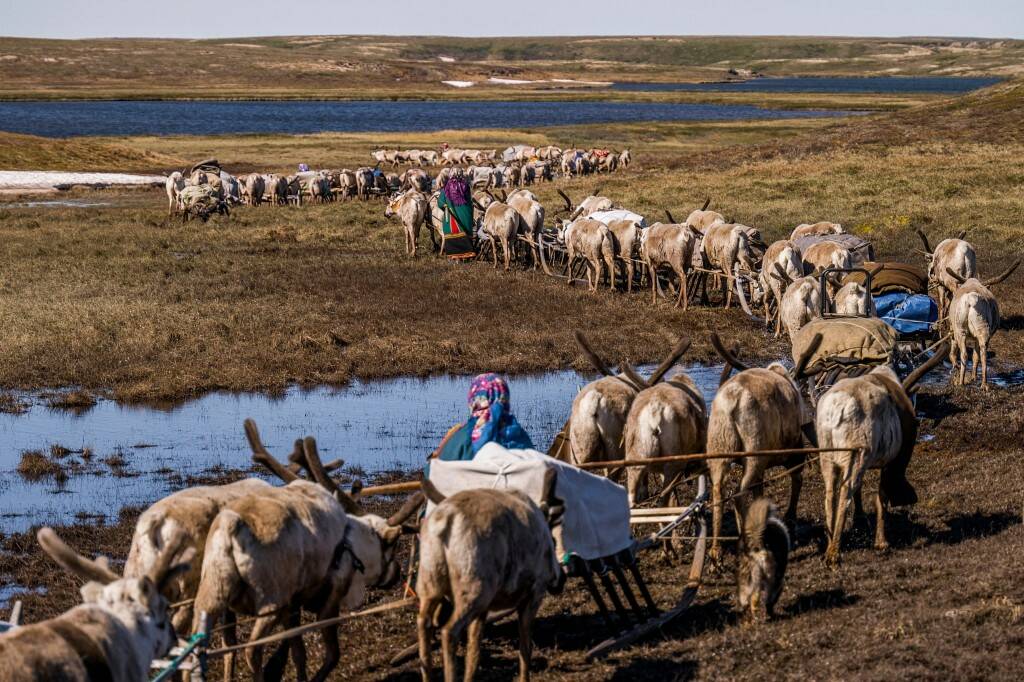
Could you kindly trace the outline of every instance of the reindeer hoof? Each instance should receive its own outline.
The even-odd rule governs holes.
[[[874,544],[874,549],[881,552],[885,552],[889,550],[890,546],[887,541],[881,540],[883,541],[876,541]]]

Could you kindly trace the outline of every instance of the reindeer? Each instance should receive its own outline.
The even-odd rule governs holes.
[[[628,168],[631,163],[631,153],[629,149],[625,149],[619,154],[618,163],[619,167],[623,169]]]
[[[493,200],[486,208],[479,231],[480,235],[490,239],[494,266],[496,270],[498,266],[497,244],[500,242],[503,251],[505,272],[510,269],[510,242],[514,241],[519,233],[524,230],[522,217],[512,206]]]
[[[712,267],[721,269],[722,287],[726,308],[731,306],[734,287],[730,285],[731,277],[735,277],[739,267],[744,268],[750,272],[757,272],[757,258],[756,247],[760,244],[759,237],[755,240],[750,237],[754,228],[738,224],[714,222],[704,231],[700,246],[704,261]]]
[[[722,214],[708,209],[712,199],[707,198],[702,208],[691,212],[686,219],[685,223],[699,232],[703,233],[715,223],[723,223],[727,222]]]
[[[320,620],[336,617],[342,605],[351,607],[354,600],[349,594],[355,582],[363,586],[386,586],[398,579],[399,571],[394,555],[396,542],[405,530],[402,525],[422,503],[422,496],[414,496],[389,520],[364,513],[358,503],[332,480],[322,463],[313,438],[303,440],[303,464],[314,476],[316,483],[299,478],[297,474],[271,456],[262,445],[254,422],[246,419],[245,428],[256,462],[264,465],[287,484],[282,488],[272,488],[231,501],[218,513],[209,530],[195,605],[196,613],[207,612],[211,628],[224,613],[228,626],[223,635],[228,646],[235,643],[234,625],[236,614],[256,616],[249,640],[260,639],[281,622],[297,623],[301,607],[313,611]],[[340,659],[337,625],[321,630],[327,656],[313,680],[323,682]],[[246,660],[257,681],[263,678],[262,646],[246,649]],[[293,657],[304,680],[305,651],[300,640],[292,643]],[[233,675],[233,658],[229,654],[224,661],[226,680]],[[283,666],[283,659],[275,655],[266,673],[277,666]],[[199,620],[193,620],[193,630],[197,629]]]
[[[781,311],[783,298],[787,284],[800,278],[804,272],[799,248],[790,240],[779,240],[769,245],[762,260],[762,266],[758,277],[763,297],[764,317],[769,323],[775,322],[775,338],[779,338],[782,332]],[[770,303],[775,302],[775,314],[770,313]],[[777,266],[784,273],[784,277],[778,274]]]
[[[466,650],[464,680],[473,680],[478,666],[483,626],[489,612],[512,608],[517,611],[519,631],[519,681],[529,681],[532,652],[531,632],[534,620],[546,592],[560,592],[565,578],[557,559],[550,528],[559,524],[564,509],[562,501],[555,496],[556,469],[547,469],[540,506],[519,490],[479,489],[463,490],[445,499],[427,478],[421,483],[424,494],[436,506],[423,522],[420,531],[420,565],[416,586],[419,602],[417,627],[422,678],[429,682],[432,667],[431,642],[444,601],[452,602],[454,609],[441,629],[445,677],[449,682],[456,678],[456,648],[463,629],[468,631]]]
[[[975,248],[971,244],[963,239],[966,234],[965,230],[960,231],[955,238],[943,239],[933,251],[925,234],[919,227],[916,231],[923,243],[928,267],[929,285],[938,291],[938,314],[940,319],[947,316],[950,302],[961,281],[978,277]],[[950,271],[956,273],[957,277],[951,276]]]
[[[610,210],[614,208],[613,202],[609,198],[597,195],[601,188],[595,190],[595,194],[586,197],[576,206],[566,193],[560,189],[556,190],[565,202],[565,210],[559,212],[565,212],[569,214],[568,220],[574,220],[582,217],[586,217],[595,212]]]
[[[203,554],[210,525],[221,509],[228,503],[246,495],[257,494],[269,488],[269,484],[260,479],[250,478],[219,486],[199,486],[178,491],[156,502],[141,514],[136,525],[124,570],[125,577],[138,578],[151,574],[158,563],[166,559],[166,548],[178,536],[185,540],[176,554],[172,559],[182,563],[187,552],[195,555],[188,568],[162,582],[162,593],[171,602],[187,601],[194,597],[199,584]],[[187,602],[174,614],[173,621],[176,630],[184,631],[192,622],[192,606]]]
[[[185,179],[180,171],[174,171],[165,179],[165,189],[168,200],[168,215],[174,214],[174,209],[178,202],[178,194],[185,186]]]
[[[571,287],[573,280],[573,267],[577,258],[582,258],[586,261],[589,287],[591,291],[597,291],[602,275],[602,263],[607,266],[610,284],[610,288],[614,289],[614,247],[611,233],[603,223],[587,218],[580,218],[572,222],[564,221],[559,231],[559,238],[566,246],[569,275],[568,283]]]
[[[428,210],[428,202],[426,196],[415,190],[410,190],[394,195],[388,202],[384,214],[387,219],[397,214],[400,218],[404,227],[406,254],[415,258],[420,229],[425,220]]]
[[[740,362],[733,353],[726,349],[716,334],[712,334],[711,343],[726,362],[719,390],[712,403],[707,432],[707,449],[708,453],[749,452],[800,448],[803,443],[803,426],[804,405],[797,382],[803,380],[808,363],[821,342],[821,335],[816,335],[790,373],[779,363],[773,363],[766,368],[751,368]],[[784,466],[790,469],[790,499],[785,515],[787,523],[795,523],[803,476],[804,455],[763,456],[746,457],[741,460],[713,459],[708,461],[712,489],[713,525],[711,556],[717,561],[719,554],[719,542],[722,520],[722,485],[732,461],[741,461],[743,472],[739,494],[750,492],[756,497],[763,496],[764,473],[771,467]],[[739,373],[729,379],[730,369],[736,369]]]
[[[778,516],[776,507],[766,498],[757,498],[747,506],[738,498],[735,502],[735,509],[739,539],[738,553],[739,557],[736,574],[737,590],[737,607],[742,617],[750,621],[766,620],[774,615],[774,607],[782,591],[790,547],[789,533],[785,524]]]
[[[687,310],[689,301],[687,276],[692,265],[693,255],[699,236],[691,226],[678,224],[669,217],[670,223],[656,223],[643,231],[640,237],[640,255],[647,268],[651,282],[652,304],[657,302],[658,279],[657,274],[658,269],[667,266],[674,272],[678,280],[678,293],[675,307],[682,305],[683,310]]]
[[[983,282],[975,277],[967,279],[951,268],[947,269],[947,275],[959,284],[948,307],[949,317],[955,351],[951,355],[953,367],[951,382],[966,386],[966,372],[973,345],[974,361],[971,379],[977,376],[979,360],[981,365],[981,381],[983,390],[988,390],[988,371],[987,354],[989,341],[1000,325],[1000,313],[997,299],[988,287],[1000,283],[1012,274],[1020,264],[1019,259],[1004,273],[992,279]]]
[[[94,560],[86,559],[68,546],[49,528],[41,528],[36,537],[44,551],[66,571],[87,581],[80,591],[83,603],[53,618],[9,630],[0,636],[0,678],[7,682],[47,682],[59,680],[108,680],[112,682],[136,682],[147,679],[152,661],[166,654],[177,640],[168,615],[168,602],[162,594],[165,583],[187,568],[187,563],[174,563],[184,539],[180,534],[173,537],[147,575],[133,577],[121,577],[111,569],[105,557]]]
[[[843,234],[844,230],[842,225],[838,223],[826,222],[823,221],[812,224],[801,224],[794,229],[789,239],[794,241],[801,237],[812,236],[822,236],[834,234]]]
[[[693,380],[683,371],[676,372],[663,382],[658,383],[672,365],[686,352],[690,344],[689,339],[682,339],[654,374],[646,382],[631,372],[641,390],[633,401],[625,427],[626,460],[643,460],[669,455],[697,453],[704,451],[707,431],[707,414],[702,392]],[[631,467],[627,469],[627,489],[631,506],[636,502],[647,497],[647,479],[651,473],[661,473],[664,485],[662,496],[669,495],[675,500],[674,482],[690,469],[682,465],[665,464],[646,467]]]
[[[631,293],[635,270],[634,260],[638,255],[642,235],[644,231],[638,224],[636,220],[629,219],[610,220],[606,224],[612,237],[615,257],[623,263],[627,294]],[[616,274],[613,269],[612,274],[613,281]]]
[[[532,242],[528,250],[532,257],[532,268],[537,269],[539,259],[538,246],[543,227],[545,216],[545,210],[543,206],[530,191],[518,190],[504,199],[506,203],[514,209],[521,217],[519,236],[527,238]]]
[[[830,267],[842,270],[847,270],[851,268],[853,263],[853,257],[849,250],[840,243],[828,241],[822,241],[811,245],[802,252],[804,275],[818,275]],[[837,291],[841,283],[843,275],[839,273],[834,273],[825,278],[833,294]]]
[[[916,383],[929,371],[943,361],[949,351],[949,344],[943,344],[930,359],[915,370],[901,383],[893,370],[887,366],[876,367],[866,375],[839,380],[819,398],[815,425],[818,444],[821,448],[843,448],[847,450],[820,453],[820,465],[825,485],[825,523],[829,542],[825,556],[826,564],[838,565],[846,512],[851,500],[859,501],[864,474],[869,469],[881,469],[876,505],[875,549],[883,550],[888,547],[885,531],[885,515],[888,505],[903,506],[916,504],[917,494],[905,475],[917,437],[918,422],[910,395]]]
[[[872,296],[865,286],[856,282],[848,282],[837,291],[832,301],[832,312],[839,315],[858,317],[876,316],[877,314]]]
[[[786,330],[792,341],[799,330],[811,320],[820,317],[822,292],[817,277],[807,276],[793,280],[790,274],[779,266],[775,265],[770,276],[786,286],[782,299],[779,305],[778,317],[780,327]]]

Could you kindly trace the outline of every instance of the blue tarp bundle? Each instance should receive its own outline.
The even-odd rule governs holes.
[[[930,324],[936,322],[938,318],[938,311],[936,303],[928,296],[920,294],[911,294],[895,292],[873,297],[878,316],[885,322],[902,334],[907,334],[923,332],[930,330]]]

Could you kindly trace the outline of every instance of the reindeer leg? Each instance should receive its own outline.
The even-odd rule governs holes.
[[[311,682],[324,682],[328,679],[340,660],[341,654],[339,640],[339,625],[327,626],[322,631],[322,637],[325,649],[324,661]],[[337,611],[333,614],[337,616]]]
[[[457,645],[462,632],[474,618],[464,609],[464,604],[459,603],[460,599],[456,596],[457,602],[453,613],[446,624],[441,630],[442,650],[444,661],[444,672],[445,682],[456,682],[457,661],[456,654]]]
[[[502,239],[502,243],[504,259],[504,270],[509,272],[510,266],[510,254],[509,243],[507,239]]]
[[[987,347],[987,341],[978,340],[978,354],[980,355],[981,365],[981,375],[982,389],[987,391],[989,390],[988,379]]]
[[[845,515],[850,503],[851,494],[850,483],[850,471],[852,467],[852,462],[848,462],[845,466],[840,469],[841,483],[837,496],[833,530],[825,556],[826,564],[832,567],[838,566],[839,562],[842,535],[845,524]]]
[[[822,453],[819,461],[824,485],[825,525],[826,536],[830,541],[833,529],[835,499],[836,469],[835,464],[830,457],[825,457],[831,453]]]
[[[437,601],[425,599],[421,601],[417,619],[418,646],[422,680],[424,682],[430,682],[432,670],[432,654],[434,629],[433,622],[434,613],[440,605]]]
[[[482,615],[470,621],[467,630],[467,636],[464,677],[464,682],[472,682],[475,676],[479,663],[482,633],[486,618]]]
[[[791,488],[789,502],[784,517],[784,521],[791,529],[795,528],[797,517],[797,510],[803,482],[803,466],[790,473]],[[794,466],[797,464],[792,462],[787,462],[787,466]]]
[[[227,610],[224,617],[225,625],[222,636],[225,647],[235,646],[238,642],[237,635],[237,616],[233,611]],[[232,682],[234,670],[235,653],[229,653],[224,656],[224,682]],[[211,629],[215,625],[216,620],[211,617],[210,624]]]
[[[722,483],[729,465],[728,460],[711,460],[709,464],[710,475],[712,488],[712,545],[709,551],[708,555],[713,565],[717,566],[720,562],[720,541],[723,511]]]
[[[880,485],[875,497],[876,517],[876,526],[874,548],[881,551],[889,549],[889,544],[886,538],[885,525],[885,517],[887,509],[887,501]]]
[[[530,682],[530,666],[532,655],[532,627],[540,601],[538,598],[520,609],[518,615],[519,645],[519,682]]]
[[[281,613],[273,615],[257,618],[251,631],[249,641],[254,641],[263,637],[271,631],[282,619]],[[263,669],[262,660],[263,646],[248,648],[245,656],[248,664],[253,675],[254,682],[263,682]]]

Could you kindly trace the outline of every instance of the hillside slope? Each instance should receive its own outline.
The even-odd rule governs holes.
[[[54,139],[4,132],[0,131],[0,170],[51,170],[129,172],[148,172],[178,168],[184,164],[181,160],[165,154],[134,149],[114,144],[97,142],[88,138]]]
[[[727,79],[729,69],[751,69],[769,75],[871,75],[1010,76],[1024,72],[1024,41],[923,38],[892,39],[796,37],[635,37],[473,38],[357,36],[286,36],[208,40],[134,39],[57,40],[0,38],[0,97],[44,96],[179,97],[257,97],[336,96],[336,92],[357,88],[382,90],[381,96],[438,88],[460,97],[456,89],[440,84],[445,80],[474,80],[481,86],[507,91],[509,86],[488,83],[488,78],[543,79],[545,84],[528,86],[561,89],[572,86],[566,80],[603,81],[694,81]]]

